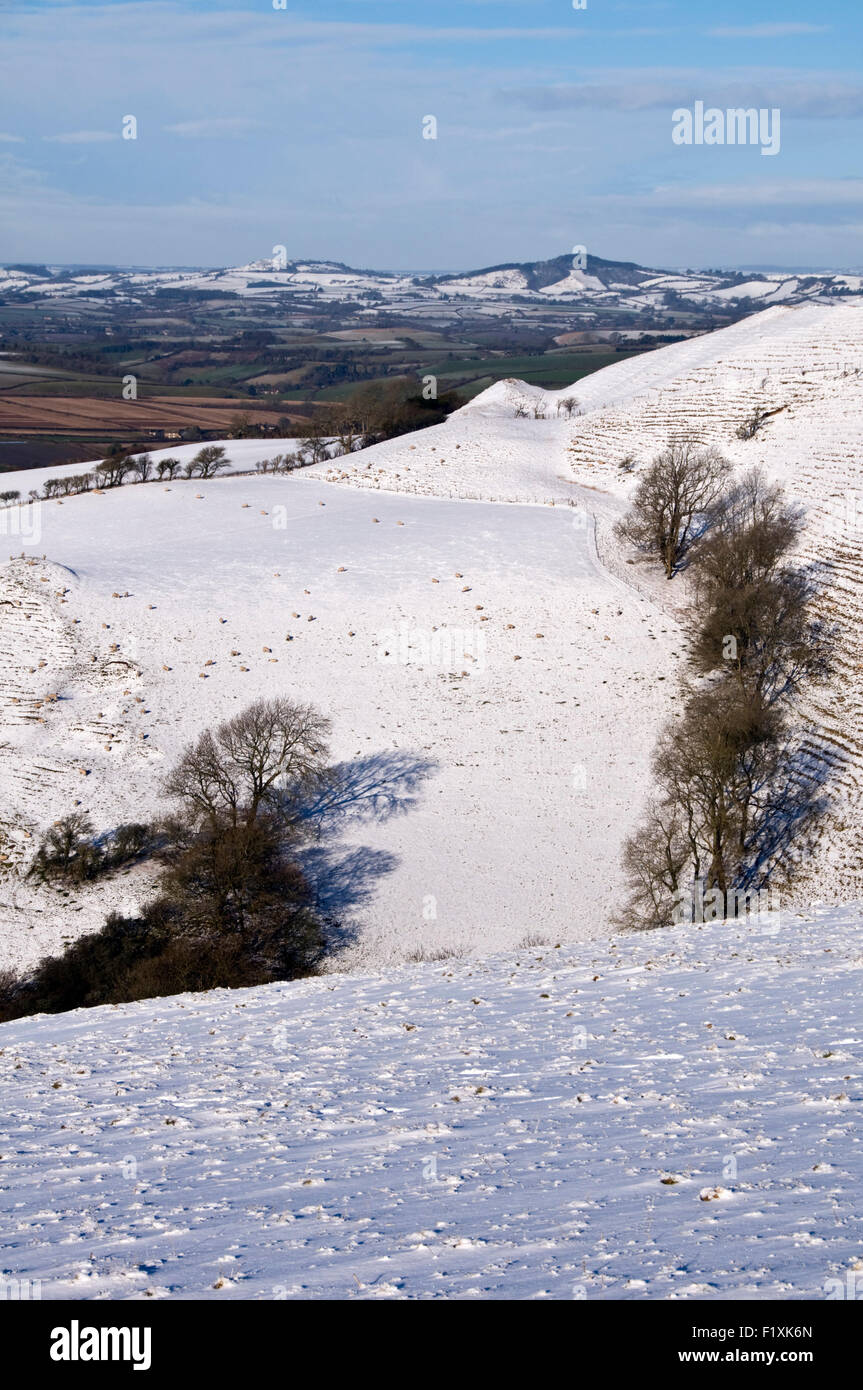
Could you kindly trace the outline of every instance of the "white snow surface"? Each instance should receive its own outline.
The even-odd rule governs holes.
[[[609,545],[610,522],[621,513],[642,466],[671,438],[715,443],[736,465],[761,464],[808,508],[805,554],[828,567],[824,612],[842,628],[836,680],[811,700],[811,749],[837,759],[833,809],[796,901],[844,902],[863,894],[859,847],[863,824],[863,677],[860,672],[863,505],[859,468],[863,438],[863,305],[772,307],[733,327],[617,363],[565,390],[550,393],[517,381],[501,381],[441,425],[284,478],[250,476],[138,486],[41,504],[42,539],[0,568],[0,783],[13,843],[12,864],[0,881],[0,946],[9,962],[24,965],[102,920],[106,908],[135,904],[148,889],[147,874],[136,873],[64,900],[21,877],[37,833],[79,801],[101,831],[159,808],[159,778],[191,737],[261,694],[285,693],[312,701],[334,719],[334,756],[366,775],[422,772],[404,812],[376,821],[360,805],[331,832],[318,867],[323,902],[344,914],[355,934],[343,968],[375,968],[442,948],[476,954],[513,949],[537,931],[568,941],[606,932],[620,900],[619,849],[649,793],[649,753],[675,699],[683,636],[661,590]],[[227,441],[232,466],[242,471],[285,447],[278,441]],[[756,405],[775,412],[753,441],[739,441],[734,432]],[[465,658],[422,664],[419,648],[448,639]],[[20,553],[13,508],[0,511],[10,554]],[[45,480],[39,470],[8,476],[24,492]],[[572,395],[582,413],[569,419],[561,403]],[[618,466],[628,455],[637,466],[631,477]],[[190,457],[198,445],[164,451]],[[594,522],[605,566],[596,560]]]
[[[357,799],[307,859],[324,904],[356,926],[356,941],[319,979],[36,1018],[0,1026],[4,1135],[0,1148],[0,1278],[41,1280],[43,1298],[805,1299],[860,1276],[863,909],[859,905],[863,711],[859,661],[863,551],[856,507],[863,412],[863,309],[853,305],[774,307],[732,328],[615,365],[561,393],[503,381],[441,426],[284,478],[245,476],[132,486],[40,505],[38,540],[15,532],[35,509],[0,510],[11,558],[0,567],[0,790],[13,849],[0,882],[0,941],[4,963],[25,965],[149,891],[146,870],[70,898],[35,888],[20,874],[38,830],[79,801],[102,829],[157,809],[159,777],[194,734],[264,693],[312,700],[334,719],[334,752],[357,787]],[[843,623],[840,673],[812,710],[813,733],[844,751],[840,804],[829,827],[810,893],[847,904],[782,914],[760,923],[715,924],[609,939],[620,843],[647,795],[649,751],[674,699],[681,632],[609,546],[608,524],[624,507],[641,465],[671,438],[715,443],[738,465],[760,463],[808,508],[805,553],[828,567],[826,610]],[[401,628],[427,641],[455,631],[484,637],[448,666],[398,661]],[[270,441],[227,444],[235,469],[281,450]],[[381,781],[407,803],[376,820],[368,793]],[[779,412],[747,443],[734,434],[756,405]],[[24,492],[45,480],[42,471],[8,478]],[[557,413],[571,394],[584,414]]]
[[[357,788],[355,801],[306,858],[323,905],[352,927],[353,945],[336,963],[347,969],[396,962],[442,948],[473,953],[511,949],[539,930],[570,940],[601,932],[620,895],[618,849],[648,790],[648,759],[656,724],[674,699],[675,625],[599,566],[586,510],[443,500],[333,486],[308,470],[287,478],[250,476],[136,485],[41,504],[41,540],[0,567],[0,778],[13,860],[0,881],[0,944],[7,964],[26,965],[101,922],[108,909],[132,910],[148,892],[147,871],[136,871],[67,897],[25,879],[26,861],[41,830],[72,809],[87,811],[100,831],[165,810],[159,782],[192,737],[262,695],[284,694],[314,704],[334,720],[333,753]],[[393,794],[392,814],[374,815],[373,788]],[[254,450],[228,444],[234,461],[246,467]],[[519,476],[530,476],[530,452]],[[257,456],[277,451],[269,440]]]
[[[681,594],[680,580],[664,595],[640,567],[625,567],[608,543],[609,522],[623,510],[645,466],[671,441],[714,445],[738,469],[758,465],[804,507],[807,522],[801,559],[820,565],[824,592],[819,606],[826,621],[839,626],[835,679],[813,693],[804,710],[811,755],[834,764],[832,813],[824,820],[820,846],[798,884],[804,900],[846,901],[863,894],[860,846],[863,824],[863,498],[863,302],[773,306],[730,327],[613,364],[563,390],[552,392],[514,380],[499,381],[436,429],[317,467],[325,477],[354,486],[471,498],[495,496],[510,500],[585,504],[599,522],[603,560],[669,608]],[[737,431],[759,409],[769,414],[754,439],[739,440]],[[580,413],[568,418],[562,402],[574,396]]]
[[[0,1268],[5,1279],[40,1279],[43,1299],[101,1299],[815,1299],[860,1277],[863,1204],[861,910],[857,908],[743,925],[715,924],[501,957],[167,999],[26,1020],[0,1027],[4,1136],[0,1158]]]

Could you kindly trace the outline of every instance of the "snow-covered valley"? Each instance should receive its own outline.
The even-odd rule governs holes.
[[[350,793],[303,864],[326,911],[344,922],[350,940],[318,979],[25,1019],[0,1026],[4,1136],[0,1149],[3,1278],[41,1281],[43,1298],[803,1299],[863,1294],[860,1235],[861,969],[860,787],[863,783],[859,489],[863,309],[852,303],[771,309],[729,329],[611,366],[563,393],[503,381],[439,426],[280,478],[252,471],[276,443],[228,442],[233,477],[138,484],[0,511],[10,558],[0,568],[0,765],[6,857],[0,882],[2,962],[23,968],[149,893],[149,870],[139,867],[81,891],[35,885],[24,873],[39,831],[71,808],[85,808],[101,831],[161,808],[160,780],[192,737],[263,694],[309,700],[333,720],[333,750]],[[643,465],[671,438],[713,443],[737,466],[759,463],[807,509],[804,555],[824,566],[823,608],[841,627],[838,674],[803,711],[813,738],[842,749],[831,818],[796,898],[767,920],[682,927],[647,935],[610,935],[620,896],[619,848],[648,796],[655,735],[674,708],[686,645],[675,598],[641,565],[629,565],[610,535]],[[736,435],[755,407],[774,412],[751,440]],[[25,496],[45,479],[35,471],[9,477]]]
[[[280,693],[315,704],[334,720],[334,753],[362,786],[312,867],[326,903],[361,925],[352,963],[382,964],[441,949],[475,952],[513,948],[537,933],[571,940],[600,931],[619,885],[615,848],[646,794],[652,725],[673,697],[676,652],[672,624],[598,565],[584,511],[370,495],[303,475],[287,479],[249,477],[135,486],[44,504],[40,547],[49,559],[9,561],[3,568],[0,637],[5,649],[2,770],[11,836],[23,863],[35,831],[80,803],[102,828],[160,809],[160,781],[190,737],[259,696]],[[66,937],[98,924],[107,908],[137,895],[140,873],[69,900],[32,886],[13,869],[6,877],[0,928],[6,959],[32,961]],[[370,814],[372,783],[387,790],[395,804],[382,819]]]

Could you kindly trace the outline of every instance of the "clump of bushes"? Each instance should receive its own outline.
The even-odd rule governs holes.
[[[755,437],[766,422],[772,412],[768,412],[760,408],[755,408],[751,414],[740,424],[735,432],[738,439],[746,441]]]
[[[255,466],[258,473],[287,474],[302,466],[305,461],[301,454],[297,452],[282,454],[277,454],[273,458],[258,460]]]
[[[161,869],[154,899],[132,918],[112,913],[101,930],[80,938],[59,957],[44,958],[28,978],[7,974],[0,979],[0,1022],[36,1012],[53,1012],[210,988],[248,986],[309,975],[325,955],[329,940],[311,888],[298,865],[296,850],[309,828],[301,809],[309,792],[322,789],[327,777],[329,722],[311,708],[279,698],[258,700],[245,711],[195,740],[163,785],[179,809],[156,830],[130,823],[98,842],[86,817],[78,812],[53,825],[40,844],[31,872],[38,878],[82,882],[146,856],[157,856]]]
[[[124,823],[108,835],[96,837],[91,823],[84,813],[76,812],[63,817],[46,831],[38,847],[28,874],[40,882],[61,881],[78,884],[94,880],[140,860],[152,853],[158,841],[157,833],[149,826],[139,823]]]
[[[112,913],[101,930],[78,938],[61,956],[44,958],[28,978],[8,974],[0,980],[0,1022],[35,1013],[49,1013],[221,987],[245,987],[308,975],[325,955],[326,935],[314,910],[311,889],[285,850],[277,826],[260,823],[249,834],[228,831],[217,838],[206,832],[174,847],[156,898],[133,917]]]

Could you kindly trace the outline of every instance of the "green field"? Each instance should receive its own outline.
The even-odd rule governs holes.
[[[435,375],[440,383],[441,393],[457,388],[465,396],[472,397],[497,381],[509,378],[516,378],[550,390],[560,390],[606,366],[639,354],[639,349],[616,352],[603,348],[598,350],[562,351],[531,355],[495,356],[472,358],[431,359],[427,362],[393,363],[397,370],[388,375]],[[339,401],[347,399],[356,388],[355,382],[322,389],[315,398],[319,400]],[[378,383],[387,380],[387,374],[372,379]]]

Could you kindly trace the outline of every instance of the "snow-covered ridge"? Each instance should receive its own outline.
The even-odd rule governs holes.
[[[759,465],[804,505],[808,520],[802,556],[823,568],[823,616],[840,626],[835,680],[813,695],[806,711],[811,722],[810,750],[835,762],[834,812],[824,825],[820,850],[812,864],[806,891],[838,902],[863,891],[860,845],[863,837],[863,679],[859,657],[863,644],[863,304],[855,303],[775,307],[724,330],[657,351],[595,374],[578,393],[586,411],[573,427],[568,472],[573,481],[627,497],[642,465],[670,440],[692,440],[716,446],[738,467]],[[739,440],[736,432],[759,409],[770,415],[753,440]],[[637,468],[632,476],[619,466],[628,458]]]
[[[721,305],[730,300],[797,303],[809,300],[823,301],[834,295],[863,294],[862,276],[832,273],[806,275],[771,272],[744,280],[739,274],[712,272],[664,272],[587,255],[584,265],[572,255],[541,262],[497,266],[461,274],[422,276],[357,269],[337,263],[289,258],[285,255],[257,260],[242,266],[219,269],[142,270],[115,268],[93,271],[61,268],[0,268],[0,292],[28,292],[49,297],[80,295],[109,289],[138,301],[161,290],[220,291],[252,296],[317,296],[344,301],[362,301],[372,292],[393,309],[464,298],[502,307],[513,297],[607,308],[621,306],[635,311],[662,309],[670,292],[699,303]]]

